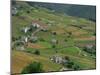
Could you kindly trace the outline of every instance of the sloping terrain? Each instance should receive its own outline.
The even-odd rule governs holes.
[[[81,70],[88,69],[94,69],[96,68],[95,63],[95,55],[97,54],[90,53],[88,53],[92,51],[92,48],[94,52],[95,50],[95,34],[96,36],[95,28],[96,26],[95,22],[88,20],[84,18],[80,18],[72,16],[70,16],[60,13],[56,13],[56,15],[54,11],[54,13],[50,10],[46,8],[42,7],[38,6],[40,7],[31,6],[29,3],[21,1],[17,1],[16,3],[15,1],[13,7],[15,7],[17,12],[16,14],[12,15],[12,45],[13,43],[12,48],[12,73],[21,73],[22,69],[27,65],[33,61],[38,61],[42,63],[43,64],[43,68],[45,72],[57,71],[61,71],[59,70],[64,66],[61,64],[55,63],[50,60],[50,57],[54,56],[54,55],[62,57],[68,56],[73,62],[79,65]],[[30,32],[26,33],[23,32],[23,28],[32,26],[31,25],[33,20],[37,20],[40,22],[41,22],[48,27],[47,30],[40,30],[35,33],[37,34],[34,34],[35,38],[35,42],[33,36],[31,36],[35,31],[37,29],[33,29],[33,31],[30,30]],[[23,37],[26,36],[29,38],[31,37],[33,38],[32,40],[27,42],[28,43],[23,45],[22,43],[15,44],[14,43],[19,42],[21,42],[22,37]],[[37,50],[40,52],[40,55],[37,55],[33,53]],[[89,52],[85,51],[84,48],[85,47],[89,47]],[[23,49],[18,47],[21,46],[25,47],[24,50],[20,50]],[[54,44],[52,44],[52,39],[54,42]],[[55,41],[56,39],[56,43],[55,45]],[[70,70],[69,68],[68,70]]]

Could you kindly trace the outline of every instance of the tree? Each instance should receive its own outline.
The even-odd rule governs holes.
[[[75,64],[74,66],[73,64],[73,69],[76,70],[80,70],[80,69],[79,65]]]
[[[35,50],[34,54],[39,55],[40,55],[40,51],[39,50]]]
[[[23,74],[32,73],[39,73],[43,72],[43,67],[41,63],[39,62],[32,62],[32,63],[26,66],[22,71]]]
[[[72,35],[72,32],[68,32],[69,35]]]
[[[64,59],[68,61],[70,61],[70,58],[67,56],[65,56]]]
[[[93,35],[96,36],[96,32],[94,32]]]
[[[72,68],[74,64],[72,61],[68,61],[68,62],[63,64],[64,66],[68,68]]]
[[[12,36],[12,41],[16,41],[16,37]]]
[[[69,40],[66,39],[63,41],[67,42]]]
[[[43,42],[45,42],[45,39],[41,38],[39,40]]]
[[[29,10],[25,12],[27,12],[29,15],[30,11]]]
[[[52,48],[56,48],[56,45],[52,45]]]
[[[68,69],[69,68],[72,68],[74,64],[73,62],[69,61],[67,64]]]
[[[57,35],[57,33],[56,32],[52,32],[53,35]]]

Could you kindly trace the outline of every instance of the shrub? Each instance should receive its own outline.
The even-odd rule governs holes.
[[[66,39],[63,41],[67,42],[69,40]]]
[[[20,13],[16,13],[15,16],[20,16]]]
[[[52,32],[53,35],[57,35],[57,33],[56,32]]]
[[[54,45],[52,45],[52,48],[56,48],[56,46]]]
[[[69,35],[72,35],[72,32],[68,32]]]
[[[39,50],[35,50],[34,54],[39,55],[40,55],[40,51]]]
[[[32,73],[38,73],[43,72],[43,69],[41,68],[43,68],[41,63],[39,62],[32,62],[32,63],[26,66],[22,71],[23,74]]]
[[[94,32],[93,35],[96,36],[96,32]]]
[[[75,64],[74,66],[73,64],[73,69],[76,70],[80,70],[80,69],[79,65]]]
[[[65,56],[64,59],[68,61],[70,61],[70,58],[67,56]]]
[[[80,66],[72,61],[68,61],[68,62],[64,64],[65,67],[70,68],[74,70],[80,70]]]
[[[25,11],[29,14],[31,12],[29,11]]]
[[[42,38],[38,39],[43,42],[44,42],[46,41]]]
[[[73,62],[69,61],[67,65],[68,68],[72,68],[74,64]]]
[[[16,41],[16,37],[12,37],[12,41]]]

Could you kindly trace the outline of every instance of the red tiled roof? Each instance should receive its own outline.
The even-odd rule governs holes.
[[[38,20],[33,20],[32,23],[36,23],[45,28],[47,28],[47,25],[44,23]]]

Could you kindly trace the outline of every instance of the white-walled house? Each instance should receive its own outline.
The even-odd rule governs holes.
[[[46,30],[47,29],[47,25],[42,22],[41,22],[37,20],[33,20],[32,22],[32,26],[36,28],[40,28],[42,30]]]
[[[60,64],[67,63],[68,60],[66,60],[61,57],[57,55],[55,55],[51,57],[50,60],[56,63]]]
[[[29,27],[25,27],[24,29],[24,33],[27,33],[30,28]]]
[[[57,40],[56,39],[52,39],[51,42],[53,44],[57,44]]]
[[[36,23],[32,23],[32,26],[36,28],[40,28],[40,25]]]
[[[21,40],[25,43],[29,42],[28,41],[28,37],[26,36],[22,36]]]

